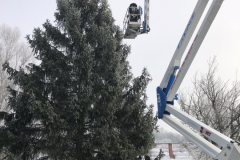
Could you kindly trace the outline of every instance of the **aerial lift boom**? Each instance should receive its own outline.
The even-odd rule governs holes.
[[[210,156],[215,160],[240,160],[240,143],[224,135],[207,125],[194,118],[182,111],[176,108],[177,102],[174,108],[174,99],[178,99],[176,93],[184,78],[194,58],[206,35],[224,0],[213,0],[211,5],[203,21],[199,30],[196,35],[184,60],[181,65],[181,60],[184,52],[201,17],[206,7],[209,0],[199,0],[191,16],[173,56],[161,83],[159,87],[157,87],[158,119],[161,119],[172,127],[186,137]],[[141,10],[141,7],[137,7],[131,4],[127,11],[124,21],[124,39],[135,39],[137,35],[150,32],[149,23],[149,0],[145,0],[145,5],[144,10],[145,10],[143,23],[141,25],[141,12],[133,13],[131,9]],[[190,127],[187,127],[174,118],[170,114],[174,115],[177,118]],[[209,142],[212,141],[219,145],[223,149],[221,149]],[[134,17],[138,16],[138,19],[131,19],[132,14]],[[198,133],[194,132],[193,130],[197,131]]]
[[[176,93],[190,66],[209,29],[221,6],[224,0],[213,0],[213,1],[203,21],[199,30],[196,35],[190,48],[180,68],[182,56],[188,44],[204,10],[209,0],[199,0],[194,10],[186,27],[166,72],[160,85],[157,89],[158,113],[158,117],[164,121],[183,135],[187,137],[191,141],[209,155],[215,160],[240,160],[240,150],[239,143],[224,135],[210,127],[187,114],[178,109],[174,105],[174,99],[177,99]],[[172,117],[170,114],[174,115],[177,118],[199,133],[199,134],[195,133],[189,128],[184,125]],[[213,141],[223,148],[223,149],[218,148],[207,140],[206,139]],[[199,135],[200,134],[206,138]]]

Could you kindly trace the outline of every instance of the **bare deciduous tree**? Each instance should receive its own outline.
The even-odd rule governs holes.
[[[8,93],[6,89],[7,86],[13,86],[12,82],[8,80],[7,75],[3,70],[2,72],[2,67],[3,63],[8,62],[9,62],[12,67],[16,69],[20,68],[19,67],[23,68],[26,64],[34,61],[33,56],[33,54],[30,48],[26,43],[20,40],[21,36],[20,30],[16,27],[14,29],[4,24],[0,25],[0,109],[6,109],[6,98],[8,94]]]
[[[228,84],[228,82],[224,82],[219,78],[216,77],[217,67],[216,61],[216,57],[208,61],[208,72],[200,77],[196,74],[193,81],[193,87],[192,91],[185,93],[181,92],[180,97],[179,103],[183,111],[186,112],[194,117],[199,120],[222,133],[227,136],[237,141],[240,141],[240,111],[239,106],[240,90],[240,86],[238,81],[236,80],[231,87]],[[200,153],[198,159],[202,157],[207,158],[207,157],[204,153]],[[214,142],[211,143],[215,144]]]

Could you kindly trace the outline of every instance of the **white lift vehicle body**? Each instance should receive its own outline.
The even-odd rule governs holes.
[[[158,111],[158,118],[161,119],[183,135],[191,141],[205,152],[215,160],[240,160],[240,143],[235,141],[219,132],[207,125],[194,118],[182,111],[174,107],[174,99],[178,99],[175,95],[181,84],[194,58],[206,35],[224,0],[213,0],[211,5],[202,23],[182,64],[180,68],[182,56],[187,46],[198,23],[209,0],[199,0],[193,12],[181,38],[179,43],[166,72],[162,81],[157,89]],[[208,139],[216,143],[224,149],[218,148],[207,140]],[[177,118],[186,124],[191,128],[187,127],[175,119]],[[173,118],[170,114],[174,115],[176,118]],[[193,128],[197,133],[192,131]],[[198,134],[202,135],[206,138],[204,138]]]

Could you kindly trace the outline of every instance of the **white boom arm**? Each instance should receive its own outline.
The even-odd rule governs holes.
[[[213,1],[201,26],[190,48],[183,62],[175,80],[172,85],[168,95],[167,96],[168,101],[171,101],[174,97],[176,93],[190,66],[195,56],[205,37],[212,23],[220,8],[223,1],[224,0],[213,0]]]
[[[213,158],[216,158],[213,160],[240,160],[240,148],[239,146],[240,144],[236,142],[230,138],[224,135],[212,128],[194,118],[190,116],[184,112],[179,110],[175,107],[169,104],[167,104],[166,111],[167,111],[172,114],[190,127],[196,131],[197,131],[203,135],[203,136],[212,141],[223,147],[223,151],[202,137],[198,134],[194,132],[190,129],[172,117],[172,116],[165,114],[164,115],[162,119],[165,122],[173,128],[179,132],[191,141],[197,146],[203,150],[206,153]]]
[[[209,0],[199,0],[192,14],[185,30],[181,38],[176,50],[160,85],[157,89],[158,109],[158,117],[185,136],[205,152],[209,155],[216,160],[240,160],[240,150],[239,143],[224,135],[203,123],[183,112],[174,107],[173,104],[174,97],[192,62],[208,31],[221,6],[223,0],[213,0],[213,1],[193,42],[182,64],[180,70],[179,68],[181,61],[182,56],[191,37]],[[173,118],[169,113],[173,114],[176,117],[193,129],[203,135],[205,138],[202,137]],[[213,141],[224,148],[222,150],[217,147],[211,143],[207,139]],[[177,68],[179,70],[177,76],[176,75]]]
[[[171,61],[160,85],[160,86],[162,89],[167,88],[167,87],[171,74],[175,74],[174,69],[176,67],[180,67],[181,61],[182,56],[186,48],[199,21],[209,0],[199,0],[192,14],[186,27],[178,45],[173,56]],[[171,100],[172,102],[172,99]]]
[[[166,111],[167,111],[175,116],[183,122],[187,124],[192,128],[200,133],[205,137],[206,137],[211,140],[215,142],[219,145],[223,147],[223,148],[227,147],[227,143],[228,145],[233,140],[226,136],[222,134],[205,124],[192,117],[184,112],[178,109],[172,105],[168,104],[167,103]]]
[[[149,0],[145,0],[144,3],[144,16],[143,29],[142,33],[148,33],[150,31],[149,24]]]
[[[196,145],[206,153],[212,157],[216,157],[221,151],[221,150],[205,139],[199,135],[192,131],[192,130],[185,126],[180,122],[173,118],[172,116],[168,115],[164,115],[162,119],[165,122],[177,131],[186,137],[192,142]]]
[[[187,127],[175,119],[171,116],[167,115],[164,115],[163,120],[165,122],[173,128],[189,139],[192,142],[196,145],[215,160],[240,160],[240,149],[239,144],[232,142],[233,143],[228,143],[226,147],[222,150],[215,146],[211,143],[202,137],[197,134]]]

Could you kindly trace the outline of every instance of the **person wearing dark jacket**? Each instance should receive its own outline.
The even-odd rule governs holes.
[[[130,19],[130,21],[137,22],[139,18],[138,13],[139,15],[139,9],[137,8],[137,4],[133,3],[131,3],[129,7]]]
[[[149,154],[147,155],[145,155],[145,160],[151,160]]]

